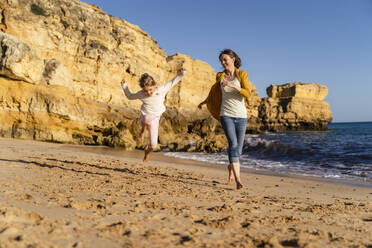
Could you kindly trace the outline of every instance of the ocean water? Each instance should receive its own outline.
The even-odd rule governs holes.
[[[313,176],[325,178],[340,179],[355,181],[371,185],[372,181],[372,122],[356,122],[354,123],[332,123],[328,125],[328,131],[316,132],[300,132],[268,133],[261,135],[246,135],[245,142],[241,159],[241,166],[260,171],[306,176]],[[228,161],[226,152],[210,154],[204,153],[195,153],[167,152],[167,156],[196,160],[217,164],[226,165]]]

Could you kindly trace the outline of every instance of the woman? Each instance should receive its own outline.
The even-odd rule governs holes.
[[[228,167],[229,175],[229,182],[233,182],[235,177],[237,189],[241,189],[243,186],[240,180],[240,164],[239,159],[242,151],[247,122],[247,111],[245,105],[244,98],[249,98],[251,94],[250,85],[247,73],[239,68],[241,65],[241,60],[237,54],[230,49],[225,49],[219,54],[219,59],[225,71],[217,73],[216,82],[212,87],[207,98],[197,106],[201,109],[205,103],[213,117],[220,121],[228,141],[228,151],[229,163]]]

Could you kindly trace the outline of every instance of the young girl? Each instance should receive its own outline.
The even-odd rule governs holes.
[[[158,133],[159,121],[161,116],[166,109],[164,103],[165,97],[168,91],[182,79],[186,72],[186,70],[182,68],[179,72],[177,76],[173,78],[170,82],[160,86],[156,86],[156,82],[154,81],[153,77],[146,73],[142,75],[139,80],[140,86],[143,89],[135,93],[131,93],[125,80],[123,79],[121,83],[123,89],[125,94],[129,100],[133,100],[138,99],[142,101],[140,121],[142,130],[139,139],[142,143],[145,133],[146,128],[149,133],[149,137],[150,143],[145,151],[145,155],[143,161],[146,162],[149,160],[149,154],[157,147],[158,137]]]

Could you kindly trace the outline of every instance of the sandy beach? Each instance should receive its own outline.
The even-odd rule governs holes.
[[[368,247],[372,247],[372,188],[346,185],[311,179],[256,174],[243,172],[242,179],[244,189],[237,191],[233,185],[227,184],[227,172],[224,167],[167,158],[155,153],[150,162],[142,164],[142,151],[125,152],[103,147],[91,147],[0,138],[0,247],[183,247]]]

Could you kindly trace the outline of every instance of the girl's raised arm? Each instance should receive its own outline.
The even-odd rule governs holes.
[[[135,93],[133,93],[129,90],[128,85],[124,79],[121,81],[121,85],[126,96],[129,100],[141,99],[145,97],[144,92],[143,94],[143,90],[141,90]]]
[[[180,72],[169,82],[165,84],[158,87],[158,90],[161,92],[167,92],[174,86],[179,82],[186,73],[186,70],[183,68],[181,68]]]

